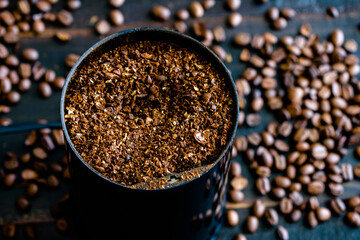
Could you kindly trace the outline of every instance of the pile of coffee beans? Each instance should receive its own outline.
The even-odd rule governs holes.
[[[344,201],[340,198],[344,191],[343,183],[354,180],[354,176],[359,177],[359,165],[353,166],[349,163],[341,161],[344,156],[350,154],[347,148],[357,146],[360,141],[360,85],[357,77],[360,72],[359,59],[355,54],[358,45],[354,39],[346,39],[342,30],[336,29],[330,32],[328,40],[321,40],[319,36],[312,32],[311,24],[303,23],[297,36],[285,36],[279,39],[271,33],[257,34],[252,36],[248,33],[240,32],[234,36],[234,43],[243,49],[240,55],[240,60],[248,64],[241,77],[235,81],[239,96],[240,106],[239,126],[246,125],[251,128],[260,124],[261,118],[258,112],[265,108],[273,112],[277,120],[270,122],[262,132],[251,132],[244,136],[235,137],[234,147],[242,156],[257,179],[255,185],[259,194],[268,196],[279,203],[278,211],[292,222],[298,222],[304,214],[306,225],[312,228],[336,215],[342,215],[349,209],[344,219],[352,226],[360,226],[358,195]],[[278,225],[278,212],[274,209],[266,209],[258,199],[254,204],[252,214],[243,222],[248,233],[256,232],[259,222],[263,217],[271,226]],[[320,205],[317,196],[324,193],[334,197],[329,201],[331,208]],[[289,239],[289,234],[284,227],[278,226],[277,234],[280,239]],[[230,226],[234,225],[236,211],[233,209],[227,220]],[[233,196],[233,179],[230,184],[229,201],[238,202]],[[235,173],[239,172],[231,169],[230,173],[234,180],[239,178]],[[354,155],[360,156],[360,146]],[[237,166],[237,162],[232,162],[231,166]],[[245,178],[241,182],[248,182]]]
[[[0,177],[1,185],[10,190],[18,186],[24,189],[24,194],[16,199],[14,205],[20,212],[25,214],[31,212],[32,208],[32,204],[43,191],[55,191],[59,188],[61,184],[65,184],[71,179],[68,163],[65,156],[58,160],[52,156],[57,152],[64,152],[64,138],[62,129],[55,129],[44,128],[37,130],[32,130],[27,136],[24,141],[24,146],[26,153],[19,155],[13,152],[6,152],[3,157],[3,163],[0,169]],[[69,196],[67,193],[58,203],[51,207],[50,212],[55,219],[55,224],[59,231],[66,231],[67,225]],[[10,238],[14,237],[17,231],[17,225],[13,223],[8,223],[1,226],[2,233],[5,238]],[[33,240],[37,235],[35,224],[25,224],[23,230],[26,237]],[[47,120],[39,120],[39,123],[45,124]]]

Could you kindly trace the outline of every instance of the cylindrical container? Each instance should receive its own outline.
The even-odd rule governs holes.
[[[203,240],[210,239],[215,239],[221,229],[226,199],[226,188],[232,145],[237,126],[238,112],[238,99],[236,90],[230,73],[218,57],[210,50],[200,42],[186,35],[174,31],[150,28],[139,28],[116,33],[98,42],[83,54],[69,73],[64,86],[61,98],[61,121],[66,141],[66,149],[72,175],[71,198],[73,202],[73,211],[75,226],[81,239],[175,239],[182,240],[199,239]],[[108,179],[91,167],[80,155],[75,148],[67,132],[64,115],[67,88],[75,72],[92,57],[113,49],[125,42],[141,40],[159,40],[172,42],[188,48],[193,49],[210,61],[224,79],[234,103],[232,115],[233,123],[226,144],[218,158],[214,159],[212,167],[202,172],[199,177],[189,181],[162,189],[151,190],[133,189]]]

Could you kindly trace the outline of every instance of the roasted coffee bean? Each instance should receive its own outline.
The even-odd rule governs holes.
[[[57,31],[55,34],[55,38],[61,42],[66,43],[64,42],[69,42],[71,39],[72,38],[70,33],[62,31]]]
[[[344,44],[344,46],[345,50],[351,53],[353,53],[357,51],[358,47],[358,46],[357,42],[353,39],[351,39],[347,40]]]
[[[227,54],[224,48],[219,45],[213,45],[211,48],[211,49],[223,62],[225,59]]]
[[[18,103],[18,101],[19,103],[21,99],[21,95],[18,92],[14,91],[12,91],[8,93],[7,97],[7,101],[11,104],[13,105]]]
[[[21,173],[22,179],[25,180],[34,180],[38,178],[38,173],[35,171],[31,169],[24,169]]]
[[[0,90],[2,94],[4,94],[9,93],[12,89],[12,84],[9,78],[3,78],[1,79],[0,80]]]
[[[10,171],[15,170],[19,167],[19,160],[18,162],[17,158],[12,158],[8,160],[6,160],[3,162],[4,168],[5,169]]]
[[[360,197],[358,196],[353,196],[349,198],[347,204],[349,208],[354,208],[360,205]]]
[[[246,230],[251,233],[255,232],[258,228],[259,222],[258,218],[257,218],[254,216],[250,216],[246,218],[245,222]]]
[[[44,149],[40,147],[37,147],[32,150],[32,154],[38,159],[43,160],[47,158],[47,154],[45,150]]]
[[[113,25],[118,26],[122,25],[124,22],[124,16],[120,10],[114,9],[109,12],[109,18]]]
[[[122,6],[125,2],[125,0],[109,0],[110,7],[111,6],[115,8],[118,8]]]
[[[189,11],[185,9],[181,9],[177,11],[175,15],[175,17],[179,20],[185,21],[185,20],[189,19],[190,15]]]
[[[18,68],[19,73],[22,78],[30,78],[32,72],[31,69],[31,65],[27,63],[21,63],[19,66],[19,70]]]
[[[80,8],[82,4],[80,0],[68,0],[66,3],[67,8],[72,11],[74,11]]]
[[[3,181],[4,181],[4,185],[7,187],[12,187],[14,184],[16,180],[16,174],[12,173],[9,173],[5,175]]]
[[[11,110],[12,109],[8,106],[4,105],[0,105],[0,113],[1,113],[5,114],[10,112]]]
[[[47,182],[49,186],[54,188],[59,187],[60,184],[58,179],[54,174],[53,176],[52,174],[48,176]]]
[[[274,182],[276,186],[282,188],[286,188],[290,187],[291,183],[291,181],[288,177],[284,176],[277,176],[274,178]]]
[[[312,29],[310,24],[308,23],[303,23],[305,24],[301,25],[300,30],[299,29],[300,34],[304,36],[309,37],[312,32]]]
[[[35,183],[29,183],[26,188],[26,195],[29,197],[33,197],[37,195],[39,190],[39,188],[37,184]]]
[[[335,31],[334,29],[330,35],[330,39],[332,43],[336,46],[340,46],[344,43],[344,39],[345,39],[343,31],[339,29],[335,29]]]
[[[285,197],[286,195],[286,191],[282,188],[274,187],[276,188],[272,188],[271,190],[273,198],[274,196],[277,199],[281,199]]]
[[[360,217],[359,213],[358,213],[354,211],[349,211],[346,215],[346,219],[351,226],[356,227],[360,227]]]
[[[236,12],[232,13],[228,16],[227,21],[228,25],[231,27],[236,27],[240,25],[241,23],[243,18],[241,14]]]
[[[354,177],[353,170],[353,168],[351,164],[349,163],[344,163],[340,165],[342,172],[342,174],[344,181],[352,181]]]
[[[19,197],[16,201],[15,203],[17,208],[22,211],[26,211],[29,210],[30,206],[30,202],[24,197]]]
[[[267,11],[267,16],[269,19],[274,21],[275,20],[279,18],[280,14],[280,12],[278,8],[274,7],[270,7]]]
[[[249,33],[243,32],[238,32],[240,33],[236,33],[233,39],[233,42],[238,46],[244,46],[248,45],[251,41],[251,35]]]
[[[327,13],[330,17],[337,18],[339,17],[339,12],[337,8],[333,6],[329,6],[326,10]]]
[[[283,240],[287,240],[289,239],[289,235],[288,231],[285,227],[281,226],[279,226],[276,231],[277,231],[277,236],[278,234],[279,239]]]
[[[44,33],[46,28],[45,24],[42,20],[38,19],[40,20],[35,20],[32,25],[32,28],[35,33],[39,34]]]
[[[277,225],[279,221],[279,217],[277,211],[271,208],[269,209],[267,209],[264,214],[265,216],[266,222],[271,226],[275,226]]]
[[[16,56],[11,54],[12,55],[8,55],[5,59],[5,64],[10,67],[15,67],[19,65],[19,60]]]
[[[40,94],[43,98],[48,98],[52,95],[52,91],[50,85],[46,82],[41,82],[38,87],[38,90]]]
[[[334,196],[339,196],[343,194],[344,192],[344,188],[342,184],[338,183],[337,183],[332,182],[328,184],[328,186],[330,193]]]
[[[233,238],[233,240],[247,240],[246,236],[243,234],[236,234]]]
[[[204,9],[201,3],[196,1],[195,1],[191,3],[190,3],[189,7],[189,11],[191,15],[195,18],[199,18],[203,17],[204,13]]]
[[[57,14],[57,19],[62,25],[66,26],[70,26],[73,22],[73,17],[71,13],[65,10],[60,10]]]
[[[275,30],[281,30],[287,27],[287,20],[285,18],[281,17],[278,18],[273,21],[273,26]]]
[[[229,196],[231,201],[237,203],[242,202],[244,199],[244,193],[240,191],[236,190],[230,190],[229,192]]]
[[[263,195],[264,195],[271,191],[271,187],[269,179],[265,177],[261,177],[256,180],[256,187],[259,192]]]
[[[95,25],[95,31],[100,35],[104,35],[109,33],[111,29],[111,25],[105,20],[99,20]]]
[[[309,212],[307,216],[307,222],[311,228],[315,228],[318,224],[318,221],[316,217],[315,210],[314,212],[313,210]]]
[[[164,6],[160,5],[157,5],[152,8],[151,13],[154,18],[161,21],[166,21],[170,18],[171,14],[171,13],[170,9]]]
[[[319,221],[328,221],[331,217],[331,213],[329,209],[325,207],[320,207],[314,212],[316,212],[316,216]]]
[[[235,177],[231,180],[230,184],[233,189],[236,190],[240,191],[246,188],[248,184],[248,182],[247,178],[241,177]]]
[[[283,8],[281,9],[280,10],[280,15],[287,19],[293,19],[296,15],[296,11],[294,9],[288,8]]]
[[[242,169],[241,171],[241,166],[239,162],[231,161],[230,168],[230,173],[232,177],[240,177],[241,175]]]
[[[61,77],[56,77],[52,85],[52,87],[53,85],[55,89],[61,90],[63,87],[65,83],[65,78]]]
[[[263,202],[259,199],[255,200],[255,201],[253,205],[253,210],[252,208],[253,212],[254,216],[255,216],[260,219],[264,214],[266,209],[266,207]]]
[[[260,177],[270,177],[271,173],[271,169],[269,167],[263,166],[258,166],[256,169],[256,174]]]
[[[288,214],[292,212],[293,208],[293,204],[292,200],[291,200],[287,198],[282,198],[284,199],[281,199],[279,207],[280,207],[280,209],[281,213],[286,214]]]
[[[237,150],[237,151],[242,152],[246,150],[247,150],[248,146],[248,140],[243,136],[239,136],[235,138],[234,145]]]
[[[330,204],[331,208],[333,211],[334,212],[339,215],[343,214],[346,210],[346,206],[344,202],[339,198],[335,198],[330,201]]]
[[[275,139],[274,145],[277,150],[282,152],[286,152],[289,151],[289,145],[285,142],[283,140],[277,139],[276,141]]]
[[[13,119],[9,118],[0,117],[0,126],[8,126],[12,124],[12,120]]]
[[[72,54],[68,54],[65,58],[65,62],[66,66],[71,68],[72,67],[74,66],[76,62],[80,57],[78,54],[76,54],[70,53]]]
[[[57,229],[61,232],[66,232],[68,229],[68,224],[67,220],[64,219],[64,218],[60,218],[56,220],[55,224]]]
[[[233,227],[237,225],[238,225],[239,221],[239,214],[234,210],[228,210],[226,216],[228,217],[226,218],[229,225],[229,226]]]
[[[315,143],[311,145],[311,149],[312,155],[315,159],[322,159],[326,158],[328,153],[326,147],[323,145],[319,143]]]
[[[225,29],[221,26],[216,26],[213,30],[214,40],[219,43],[225,41],[226,39],[226,34]]]
[[[248,114],[247,114],[246,118],[246,122],[249,127],[253,127],[258,126],[261,122],[261,118],[260,114],[252,113]]]
[[[54,129],[52,132],[52,136],[55,142],[58,146],[63,146],[65,142],[64,143],[64,138],[63,131],[60,129]]]
[[[301,217],[302,217],[302,213],[301,210],[297,209],[294,209],[290,215],[290,218],[291,222],[296,222],[300,221]]]
[[[323,182],[317,181],[313,181],[308,184],[307,189],[308,193],[314,195],[318,195],[324,192],[325,190],[325,186]]]
[[[358,165],[355,165],[353,169],[354,173],[354,176],[358,178],[360,178],[360,164],[356,164]]]
[[[13,239],[15,237],[16,233],[16,225],[12,223],[6,223],[2,225],[2,236],[7,239]]]
[[[37,50],[33,48],[27,48],[22,51],[22,56],[25,60],[33,62],[37,60],[38,60],[39,56],[39,54]]]
[[[226,0],[226,4],[225,2],[227,8],[232,11],[234,11],[238,9],[241,5],[241,0]]]

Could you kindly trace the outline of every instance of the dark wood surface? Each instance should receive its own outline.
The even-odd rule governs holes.
[[[228,28],[225,23],[225,18],[230,13],[223,8],[224,1],[218,0],[215,7],[206,12],[204,18],[208,27],[212,28],[218,25],[226,26],[227,40],[221,44],[233,57],[233,61],[227,64],[235,80],[246,66],[237,60],[241,49],[234,47],[231,43],[232,36],[239,31],[249,32],[253,34],[270,31],[280,37],[286,35],[295,35],[300,25],[306,22],[310,23],[314,32],[324,40],[333,28],[342,28],[347,39],[352,37],[359,42],[360,38],[357,27],[360,21],[360,1],[354,0],[304,0],[270,1],[264,5],[255,4],[253,0],[244,0],[239,11],[244,17],[242,24],[235,28]],[[90,20],[96,18],[105,18],[110,8],[106,1],[88,0],[83,0],[82,8],[74,12],[75,23],[69,28],[65,28],[55,25],[49,26],[48,31],[40,36],[29,34],[22,34],[20,49],[27,47],[34,47],[40,51],[40,60],[45,67],[55,70],[58,75],[66,76],[68,70],[65,66],[63,61],[65,56],[70,53],[81,54],[101,38],[94,31]],[[24,239],[23,225],[27,223],[35,223],[38,233],[38,239],[70,240],[75,238],[71,230],[64,234],[58,232],[54,225],[54,220],[49,213],[49,207],[56,203],[67,191],[69,185],[63,181],[61,187],[55,190],[41,189],[39,196],[31,202],[32,210],[24,214],[15,209],[14,200],[20,196],[24,196],[24,188],[18,184],[13,188],[6,189],[0,184],[0,225],[9,222],[15,222],[18,227],[17,239]],[[59,121],[59,108],[60,92],[55,91],[50,99],[45,100],[40,98],[36,91],[36,82],[30,91],[22,95],[22,100],[7,116],[12,118],[15,123],[34,122],[40,119],[46,119],[50,121]],[[248,239],[276,239],[275,228],[270,228],[260,221],[260,227],[255,234],[247,234],[244,230],[242,224],[244,220],[249,214],[249,206],[254,200],[259,198],[265,201],[268,206],[277,208],[277,203],[265,197],[259,197],[254,188],[254,177],[250,172],[245,164],[241,162],[241,158],[237,156],[236,161],[240,161],[243,166],[243,175],[249,179],[249,185],[245,191],[245,201],[240,204],[227,204],[227,208],[234,208],[240,213],[240,225],[232,228],[225,225],[218,240],[232,239],[235,233],[245,232]],[[289,230],[290,239],[360,239],[360,230],[349,227],[343,222],[343,216],[332,218],[329,222],[320,224],[316,229],[310,229],[304,226],[303,218],[299,223],[291,224],[281,216],[279,222]],[[119,27],[113,27],[111,32],[115,32],[135,27],[151,26],[156,27],[165,27],[170,26],[171,22],[162,23],[153,20],[148,13],[151,7],[158,3],[166,5],[174,12],[178,9],[187,7],[191,0],[173,1],[164,0],[160,1],[128,0],[121,9],[125,17],[125,24]],[[264,13],[271,5],[294,8],[298,13],[295,19],[291,20],[285,30],[273,32],[264,18]],[[30,150],[24,147],[23,142],[27,132],[0,136],[0,163],[5,152],[11,151],[20,155]],[[247,128],[243,127],[238,130],[238,135],[244,135],[251,131],[261,131],[274,117],[268,110],[261,111],[264,123],[255,128]],[[61,44],[53,40],[53,34],[60,30],[65,30],[72,34],[72,39],[69,43]],[[352,195],[360,193],[359,181],[354,181],[345,185],[345,193],[341,197],[345,199]],[[333,19],[325,15],[326,7],[331,5],[337,7],[340,11],[340,18]],[[64,149],[59,149],[50,155],[49,161],[58,161],[64,154]],[[341,161],[355,164],[357,160],[353,156],[351,148],[350,154]],[[330,198],[326,193],[319,197],[322,205],[326,205]],[[60,1],[54,11],[61,8],[64,1]],[[188,24],[195,20],[189,19]]]

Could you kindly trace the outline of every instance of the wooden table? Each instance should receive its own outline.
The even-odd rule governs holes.
[[[233,61],[227,64],[235,80],[246,66],[237,60],[241,49],[235,47],[231,44],[232,36],[239,31],[248,32],[254,34],[270,31],[278,36],[295,35],[300,25],[306,22],[311,24],[313,30],[324,40],[333,28],[342,28],[347,38],[353,38],[360,42],[359,32],[357,26],[360,21],[360,2],[356,0],[305,0],[269,1],[269,3],[260,5],[251,0],[243,0],[242,7],[238,10],[243,16],[243,21],[239,27],[231,28],[226,26],[225,19],[230,13],[223,8],[224,1],[218,0],[215,7],[205,12],[204,19],[209,29],[220,24],[226,28],[227,40],[221,44],[232,55]],[[53,69],[61,76],[65,76],[68,70],[64,64],[64,59],[67,54],[72,53],[81,54],[98,40],[99,36],[94,31],[91,22],[97,18],[105,18],[110,8],[106,1],[84,0],[81,9],[74,12],[75,23],[69,28],[64,28],[56,26],[50,27],[43,35],[23,34],[21,40],[21,49],[27,47],[34,47],[40,51],[40,60],[46,68]],[[24,196],[24,188],[17,184],[13,189],[6,189],[0,184],[0,224],[11,222],[17,223],[18,228],[17,239],[25,239],[22,229],[25,223],[35,223],[38,231],[38,239],[68,240],[75,239],[71,229],[65,234],[59,233],[54,225],[54,219],[50,216],[49,208],[59,200],[68,189],[68,184],[62,182],[61,187],[54,190],[41,189],[39,197],[31,201],[32,210],[24,214],[15,209],[14,200],[20,196]],[[60,92],[54,92],[52,97],[47,100],[41,99],[37,93],[36,82],[30,91],[22,95],[22,100],[7,116],[12,118],[15,123],[34,122],[40,119],[46,119],[53,122],[59,122],[59,106]],[[305,228],[303,218],[299,223],[291,224],[281,216],[279,222],[289,230],[291,239],[360,239],[360,229],[352,229],[344,223],[343,216],[332,218],[329,222],[321,224],[314,229]],[[149,11],[156,2],[166,5],[174,12],[189,5],[190,0],[174,1],[163,0],[157,1],[128,0],[121,9],[125,17],[125,24],[119,27],[113,27],[112,32],[142,26],[163,27],[171,26],[170,22],[164,23],[155,21],[149,16]],[[225,225],[218,240],[232,239],[235,233],[244,232],[242,224],[244,219],[249,215],[249,207],[253,200],[260,198],[265,201],[267,205],[276,207],[277,203],[265,197],[260,197],[256,192],[254,186],[254,177],[238,156],[235,161],[240,161],[243,166],[243,175],[249,179],[249,185],[245,191],[245,201],[240,204],[227,204],[227,208],[234,208],[240,213],[240,225],[232,228]],[[281,31],[272,31],[264,18],[265,11],[274,4],[278,7],[291,7],[297,11],[297,16],[289,22],[288,27]],[[24,147],[23,142],[28,132],[0,136],[0,157],[6,152],[11,151],[20,155],[29,151]],[[260,226],[257,232],[253,234],[246,234],[247,239],[276,239],[275,229],[267,226],[260,220]],[[263,119],[262,125],[251,129],[245,127],[238,130],[238,134],[244,135],[250,131],[261,131],[268,122],[274,119],[273,115],[265,110],[261,112]],[[54,33],[60,30],[70,32],[73,38],[68,44],[60,44],[53,40]],[[358,180],[345,185],[345,192],[342,197],[346,198],[360,192]],[[336,20],[325,15],[326,7],[331,5],[337,7],[340,11],[340,16]],[[64,154],[64,149],[60,148],[51,155],[49,161],[58,161]],[[324,194],[319,197],[322,205],[326,205],[330,197]],[[341,161],[357,162],[351,153]],[[60,9],[60,3],[53,11]],[[195,19],[189,19],[189,26]]]

